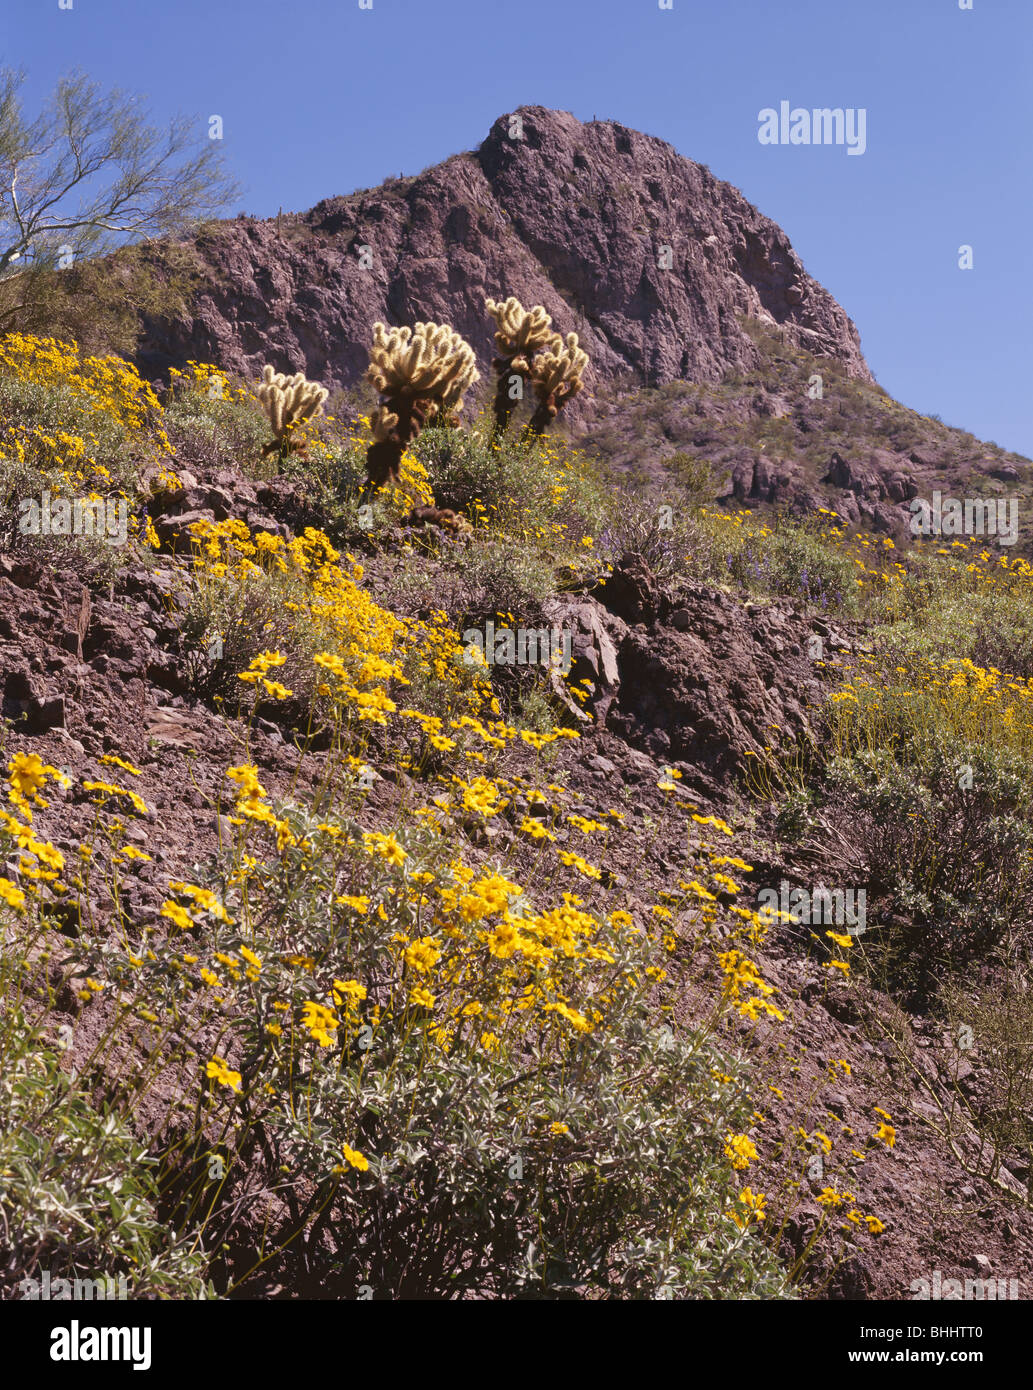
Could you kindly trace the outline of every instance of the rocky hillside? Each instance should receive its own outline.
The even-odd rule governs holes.
[[[206,270],[190,317],[181,322],[148,323],[137,361],[144,375],[154,376],[189,359],[219,363],[228,371],[256,378],[265,363],[340,387],[352,386],[365,370],[372,322],[448,321],[475,347],[484,372],[490,364],[492,324],[484,312],[484,299],[514,294],[525,304],[542,303],[563,331],[576,330],[592,359],[599,384],[625,378],[653,386],[684,378],[707,383],[757,364],[759,351],[739,323],[740,314],[781,326],[786,340],[842,364],[853,378],[871,380],[854,325],[837,302],[808,275],[785,234],[732,187],[660,140],[611,122],[582,123],[570,114],[533,106],[499,118],[477,151],[454,156],[413,178],[388,179],[378,188],[326,199],[308,212],[219,223],[197,246]]]
[[[338,388],[353,389],[366,371],[371,323],[403,324],[423,319],[451,322],[475,348],[484,380],[474,399],[487,397],[494,325],[484,312],[484,298],[514,294],[525,304],[542,303],[563,331],[576,330],[592,361],[589,388],[564,415],[594,456],[645,484],[665,481],[671,456],[688,453],[709,466],[708,494],[732,506],[810,511],[831,507],[848,521],[902,539],[907,535],[910,499],[933,492],[1029,495],[1029,461],[909,410],[877,387],[862,355],[856,327],[836,301],[807,274],[785,234],[732,187],[664,142],[611,122],[582,123],[568,113],[528,106],[498,119],[477,151],[455,156],[413,178],[388,179],[379,187],[325,200],[306,213],[221,222],[194,244],[201,270],[189,313],[180,320],[144,323],[136,361],[144,375],[162,379],[189,360],[211,362],[252,381],[267,362]]]
[[[591,453],[650,492],[689,475],[701,494],[732,509],[744,507],[768,516],[787,511],[801,517],[825,509],[835,511],[849,525],[891,536],[897,543],[909,540],[913,498],[931,499],[935,491],[954,498],[1018,499],[1021,516],[1028,516],[1033,493],[1033,473],[1028,459],[905,407],[871,381],[851,377],[846,367],[794,346],[769,325],[744,319],[745,330],[758,346],[758,362],[716,384],[678,381],[629,393],[614,387],[602,388],[594,403],[592,418],[574,426],[579,438]],[[1015,549],[1028,555],[1031,542],[1028,526],[1020,525]]]
[[[0,339],[0,931],[0,1054],[18,1083],[0,1089],[0,1299],[40,1277],[125,1276],[137,1298],[909,1299],[944,1279],[974,1297],[1028,1298],[1033,1252],[1033,997],[1026,980],[1033,927],[1033,565],[970,541],[898,547],[907,501],[939,480],[1023,490],[1025,462],[896,405],[870,380],[851,321],[802,270],[784,236],[730,188],[656,139],[527,107],[498,122],[478,152],[293,217],[222,224],[199,243],[207,274],[189,321],[149,325],[139,362],[166,379],[156,394],[132,365],[24,334]],[[569,432],[490,434],[437,416],[400,447],[398,479],[369,491],[370,421],[336,409],[270,441],[271,419],[252,387],[266,361],[349,389],[364,370],[373,320],[446,319],[471,340],[490,385],[484,295],[546,305],[593,355],[592,401]]]
[[[124,545],[80,535],[0,534],[0,749],[11,810],[0,815],[0,920],[19,951],[0,955],[0,1040],[37,1084],[0,1097],[5,1223],[0,1296],[15,1297],[43,1259],[64,1277],[124,1272],[139,1297],[534,1297],[908,1299],[925,1279],[1021,1281],[1033,1258],[1028,997],[1019,978],[1032,936],[1033,803],[1027,789],[1033,645],[1031,570],[914,551],[896,560],[880,542],[678,505],[668,534],[647,502],[603,488],[563,441],[508,441],[499,452],[456,430],[425,430],[401,482],[361,527],[354,508],[368,438],[332,421],[282,471],[260,451],[266,427],[255,399],[199,368],[161,405],[132,374],[22,340],[4,346],[0,390],[22,464],[2,474],[9,501],[61,485],[48,421],[62,411],[65,454],[103,419],[106,480],[81,468],[76,480],[130,501]],[[470,672],[460,636],[491,623],[567,634],[572,662],[563,680],[533,662]],[[840,917],[773,917],[762,904],[817,887],[867,893],[866,928],[855,938]],[[429,486],[467,519],[450,531],[406,520]],[[88,1217],[89,1239],[41,1194],[56,1182]],[[119,1186],[83,1186],[65,1134]],[[956,777],[953,749],[966,749],[972,789]],[[147,1222],[127,1228],[126,1192]]]

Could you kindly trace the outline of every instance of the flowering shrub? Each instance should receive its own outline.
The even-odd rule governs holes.
[[[711,1023],[681,1030],[664,1023],[667,969],[682,924],[691,923],[695,952],[739,930],[759,941],[765,920],[748,909],[722,909],[717,892],[734,899],[746,863],[710,849],[708,836],[732,834],[720,818],[698,816],[683,881],[644,923],[608,902],[596,865],[544,835],[541,852],[553,866],[531,893],[503,864],[471,859],[458,848],[478,823],[538,805],[586,839],[620,832],[620,815],[603,822],[563,810],[562,797],[489,776],[440,778],[450,788],[393,829],[366,829],[347,799],[316,812],[272,800],[253,765],[230,767],[227,820],[235,835],[209,882],[170,881],[160,928],[83,929],[71,949],[53,926],[55,905],[85,892],[81,878],[33,827],[65,775],[20,752],[9,761],[9,801],[0,836],[21,848],[20,887],[5,879],[3,905],[36,944],[15,971],[46,1014],[37,971],[57,944],[79,980],[80,1005],[103,1016],[98,1056],[133,1034],[135,1061],[120,1068],[116,1113],[128,1115],[160,1066],[190,1078],[202,1101],[192,1130],[154,1155],[173,1224],[193,1233],[194,1249],[234,1249],[233,1269],[208,1266],[220,1289],[246,1288],[254,1268],[271,1268],[300,1279],[299,1233],[322,1292],[351,1297],[367,1285],[385,1295],[756,1297],[788,1293],[779,1265],[760,1239],[767,1197],[739,1179],[751,1163],[751,1101],[738,1065],[718,1041],[714,1025],[726,1009],[746,1019],[783,1018],[755,964],[739,951],[719,958],[726,983]],[[148,809],[128,785],[139,769],[110,753],[113,782],[92,779],[117,901],[118,864],[143,853],[126,839],[123,815]],[[467,731],[500,754],[518,730],[464,716],[446,740],[437,717],[398,711],[454,746]],[[258,1205],[268,1212],[261,1244],[238,1218]],[[176,1241],[156,1227],[165,1267],[180,1277]],[[112,1261],[117,1238],[101,1227],[97,1239]],[[142,1148],[124,1162],[147,1167]]]
[[[170,447],[161,425],[161,408],[151,389],[131,365],[116,357],[93,357],[80,353],[74,344],[11,333],[0,339],[0,517],[0,540],[7,546],[52,547],[69,543],[60,537],[23,539],[19,530],[20,504],[28,498],[41,505],[44,491],[53,499],[79,499],[123,510],[129,535],[138,530],[133,511],[136,472],[142,459],[167,457]],[[108,569],[116,560],[101,539],[88,538],[86,552],[94,565]]]
[[[214,1292],[205,1276],[207,1259],[191,1240],[180,1235],[161,1217],[156,1164],[132,1132],[127,1115],[97,1107],[61,1064],[61,1053],[16,1009],[0,1015],[0,1209],[5,1233],[0,1259],[0,1298],[26,1297],[22,1279],[39,1279],[41,1269],[49,1272],[53,1286],[60,1279],[112,1280],[124,1276],[130,1298],[207,1298]]]
[[[82,356],[75,344],[9,333],[0,340],[0,374],[6,379],[66,393],[67,398],[60,402],[75,417],[119,424],[127,437],[139,436],[151,418],[161,410],[149,385],[142,380],[134,367],[119,357]]]
[[[198,682],[207,693],[225,693],[249,684],[257,699],[287,700],[293,695],[310,706],[314,701],[333,725],[353,717],[382,723],[397,708],[387,689],[392,682],[407,686],[415,680],[473,713],[492,697],[485,683],[463,666],[459,639],[442,612],[433,613],[425,620],[404,621],[376,603],[361,585],[364,569],[350,554],[342,558],[322,533],[311,528],[288,541],[261,531],[252,536],[245,524],[232,519],[219,523],[195,522],[194,600],[184,627]],[[275,690],[266,676],[274,666],[277,672]]]
[[[656,1031],[650,996],[663,980],[665,947],[623,914],[600,917],[569,891],[543,906],[497,869],[463,863],[439,834],[367,832],[346,816],[314,817],[293,806],[271,807],[252,768],[233,769],[239,837],[215,891],[179,883],[165,910],[173,936],[149,952],[110,950],[105,963],[115,987],[132,992],[154,1017],[191,1017],[193,1029],[220,1038],[200,1080],[221,1130],[229,1181],[224,1207],[205,1178],[193,1192],[214,1237],[246,1191],[257,1197],[285,1170],[309,1179],[290,1220],[311,1227],[326,1292],[348,1297],[366,1283],[386,1296],[453,1295],[470,1289],[501,1296],[598,1292],[604,1296],[755,1297],[784,1291],[775,1261],[725,1209],[738,1198],[721,1151],[727,1129],[745,1123],[748,1107],[741,1089],[716,1087],[712,1075],[736,1069],[703,1030]]]
[[[234,382],[216,366],[191,360],[184,371],[173,367],[169,372],[170,390],[164,416],[164,426],[179,465],[188,468],[206,467],[215,468],[242,467],[260,471],[260,452],[268,431],[258,399],[248,387]]]

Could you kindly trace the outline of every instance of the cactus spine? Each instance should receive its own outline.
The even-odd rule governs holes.
[[[268,364],[263,367],[262,380],[257,389],[257,395],[273,431],[274,439],[261,450],[263,457],[275,452],[279,453],[281,461],[291,452],[305,453],[306,441],[295,437],[295,432],[300,425],[323,414],[323,405],[329,394],[327,389],[306,379],[303,373],[288,376],[277,372]]]
[[[553,340],[549,351],[536,359],[532,367],[532,383],[539,402],[528,424],[529,435],[541,435],[552,422],[565,403],[584,388],[583,373],[589,362],[588,354],[578,346],[578,334],[570,332],[565,341],[557,334]]]
[[[569,332],[566,339],[551,331],[551,317],[540,304],[526,311],[514,296],[501,302],[487,299],[484,306],[496,323],[495,344],[498,355],[492,362],[498,378],[494,404],[494,439],[500,439],[504,435],[522,392],[514,398],[512,387],[515,378],[531,385],[539,402],[527,426],[527,435],[541,435],[565,403],[583,389],[583,373],[589,362],[587,353],[579,347],[577,335]]]
[[[367,377],[382,398],[371,419],[374,441],[366,452],[367,486],[377,487],[398,477],[404,448],[416,438],[427,420],[439,414],[453,423],[464,405],[463,395],[479,378],[473,350],[451,326],[420,322],[414,326],[388,329],[383,322],[374,323],[374,337]]]
[[[512,414],[523,394],[514,397],[512,393],[513,382],[517,379],[526,384],[531,376],[531,358],[552,342],[551,317],[540,304],[527,311],[513,295],[503,301],[485,300],[485,309],[497,323],[494,341],[498,355],[492,364],[498,378],[494,402],[494,438],[499,439],[506,431]]]

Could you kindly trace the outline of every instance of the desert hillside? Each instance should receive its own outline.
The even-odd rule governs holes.
[[[375,188],[325,200],[308,212],[214,223],[178,250],[190,258],[190,293],[178,314],[142,317],[134,363],[156,386],[188,361],[214,363],[245,380],[256,379],[266,362],[350,394],[362,386],[372,323],[449,322],[472,345],[486,379],[494,352],[484,298],[507,294],[543,307],[582,343],[592,359],[592,390],[575,399],[563,419],[592,454],[641,485],[676,469],[685,454],[708,465],[705,488],[724,504],[805,513],[831,507],[849,522],[899,539],[907,535],[915,496],[1030,497],[1028,460],[908,409],[877,386],[861,352],[857,329],[842,307],[807,273],[786,234],[735,190],[661,140],[608,121],[580,122],[569,113],[532,106],[499,117],[480,146],[407,179],[388,179]]]
[[[411,179],[388,179],[376,188],[327,199],[307,212],[215,223],[193,246],[200,265],[191,309],[178,319],[148,322],[136,361],[147,377],[190,359],[216,362],[231,371],[256,377],[267,360],[282,370],[302,370],[328,387],[353,387],[366,371],[365,344],[372,322],[449,321],[481,357],[491,357],[491,335],[482,307],[503,288],[526,304],[539,304],[578,334],[604,380],[625,375],[655,386],[682,378],[711,382],[756,363],[759,355],[735,315],[769,319],[782,327],[788,341],[840,362],[853,377],[870,380],[854,326],[840,306],[807,274],[784,233],[731,187],[660,140],[609,122],[582,123],[570,114],[532,105],[499,117],[477,151],[457,155]]]
[[[961,532],[915,539],[909,523],[915,498],[1025,496],[1028,461],[909,411],[875,385],[846,312],[804,270],[784,234],[731,188],[654,137],[529,106],[499,119],[476,152],[298,214],[214,224],[189,248],[199,267],[187,314],[143,322],[137,353],[118,357],[37,333],[0,338],[0,753],[6,801],[0,814],[2,1298],[36,1278],[125,1277],[139,1298],[915,1299],[925,1279],[992,1282],[1004,1299],[1033,1259],[1029,949],[1033,933],[1033,575],[1020,543]]]

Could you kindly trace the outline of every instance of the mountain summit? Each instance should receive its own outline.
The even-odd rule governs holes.
[[[600,379],[654,387],[680,378],[709,383],[757,364],[758,349],[739,323],[742,314],[780,328],[783,342],[840,362],[850,376],[871,382],[855,326],[841,307],[805,270],[784,232],[730,186],[662,141],[608,121],[580,122],[570,113],[529,105],[498,119],[477,151],[455,155],[413,178],[389,178],[377,188],[326,199],[306,213],[220,222],[196,241],[203,275],[189,314],[179,321],[146,323],[137,363],[150,376],[189,359],[220,362],[227,370],[257,377],[266,361],[288,372],[299,370],[331,387],[353,385],[366,367],[372,322],[448,321],[472,344],[485,368],[492,354],[492,326],[483,299],[514,294],[525,304],[542,303],[563,331],[576,330]]]

